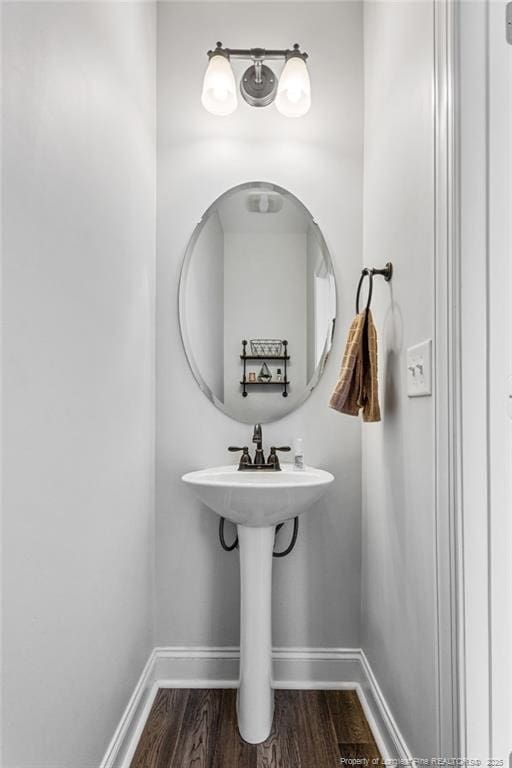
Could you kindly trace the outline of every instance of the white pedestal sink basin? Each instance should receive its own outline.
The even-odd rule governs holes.
[[[272,685],[271,588],[272,556],[276,525],[307,511],[324,493],[327,487],[334,479],[332,473],[310,467],[297,471],[292,465],[282,464],[281,471],[264,470],[250,471],[238,471],[238,466],[226,466],[186,473],[181,479],[190,486],[197,497],[218,514],[237,524],[240,556],[241,591],[240,670],[240,681],[237,703],[239,732],[246,742],[257,743],[264,741],[271,732],[274,704]]]

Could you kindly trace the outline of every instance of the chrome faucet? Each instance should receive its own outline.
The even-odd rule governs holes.
[[[265,470],[280,471],[281,469],[277,451],[289,452],[291,450],[289,446],[282,446],[280,447],[272,446],[267,461],[265,461],[263,447],[262,428],[260,423],[254,426],[252,441],[256,446],[254,461],[251,459],[248,446],[239,447],[235,446],[229,446],[228,450],[231,452],[241,451],[242,453],[238,467],[238,471]]]

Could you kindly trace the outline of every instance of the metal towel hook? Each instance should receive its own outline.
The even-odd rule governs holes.
[[[382,275],[387,283],[391,280],[393,273],[393,266],[391,262],[388,262],[383,269],[363,267],[358,285],[356,297],[356,314],[359,314],[359,302],[362,285],[366,276],[369,280],[368,294],[365,312],[369,310],[371,303],[373,288],[373,279],[374,275]]]

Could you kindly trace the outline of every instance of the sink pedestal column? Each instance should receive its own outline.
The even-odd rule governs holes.
[[[253,527],[237,525],[240,557],[241,593],[240,668],[240,684],[237,701],[238,721],[239,730],[243,739],[250,743],[260,743],[269,736],[272,725],[274,709],[274,695],[271,683],[272,677],[271,597],[272,555],[274,543],[275,527]]]

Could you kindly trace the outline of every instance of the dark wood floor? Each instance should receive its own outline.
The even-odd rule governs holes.
[[[231,689],[159,689],[130,768],[334,768],[341,765],[350,766],[341,758],[367,758],[368,762],[361,763],[362,768],[372,765],[371,760],[380,761],[379,753],[355,691],[308,691],[276,690],[275,695],[275,712],[273,729],[266,742],[256,745],[249,745],[241,739],[237,730],[236,707],[236,691]]]

